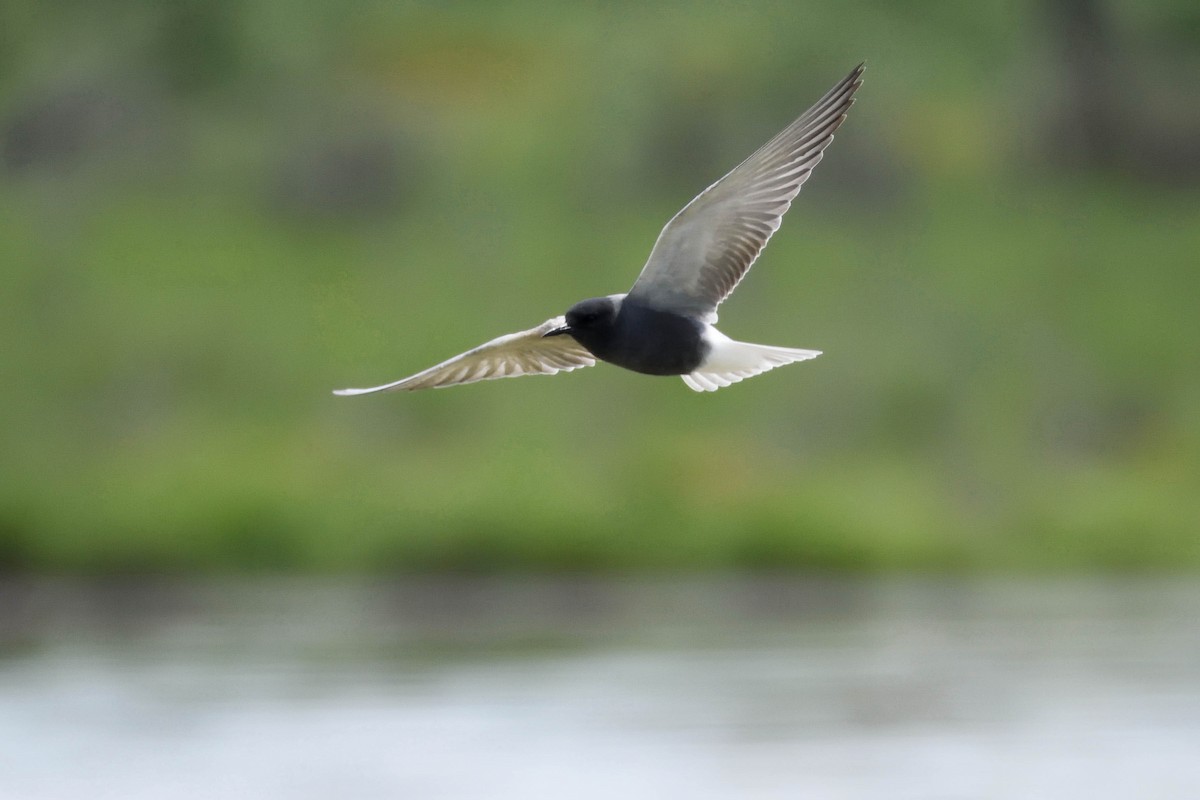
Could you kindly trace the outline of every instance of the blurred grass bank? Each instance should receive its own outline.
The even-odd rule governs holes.
[[[951,3],[842,3],[796,11],[794,4],[606,5],[222,2],[45,4],[14,0],[0,10],[0,562],[5,571],[762,569],[975,571],[1195,569],[1200,566],[1200,143],[1200,14],[1193,3],[1026,2],[992,9]],[[536,324],[584,297],[627,289],[663,223],[684,203],[782,127],[864,57],[870,65],[858,105],[749,279],[722,309],[722,328],[739,339],[825,350],[823,357],[710,395],[606,366],[554,378],[490,382],[443,392],[336,400],[329,390],[399,378],[496,335]]]

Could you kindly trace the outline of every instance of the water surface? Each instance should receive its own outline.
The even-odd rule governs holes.
[[[1200,583],[1183,580],[969,582],[761,579],[711,580],[415,580],[372,583],[269,580],[124,585],[5,581],[0,587],[0,794],[4,798],[711,798],[1200,798]]]

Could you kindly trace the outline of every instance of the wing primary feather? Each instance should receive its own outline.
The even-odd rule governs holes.
[[[561,315],[529,330],[499,337],[427,369],[397,381],[371,388],[335,390],[334,395],[349,396],[388,391],[412,391],[429,388],[438,388],[506,377],[541,374],[552,374],[595,365],[595,358],[570,336],[545,337],[545,333],[564,324],[565,320]]]
[[[804,113],[718,181],[695,198],[666,224],[629,295],[651,306],[715,321],[715,309],[736,287],[781,224],[783,215],[820,160],[854,101],[864,67],[861,63]]]

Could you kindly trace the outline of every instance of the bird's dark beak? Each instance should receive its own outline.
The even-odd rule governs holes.
[[[552,329],[543,334],[543,338],[562,335],[565,334],[570,333],[570,325],[564,325],[557,328]]]

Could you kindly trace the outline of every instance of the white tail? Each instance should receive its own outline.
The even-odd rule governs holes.
[[[716,390],[783,365],[811,359],[821,355],[820,351],[761,345],[735,341],[725,336],[711,326],[706,332],[706,338],[711,347],[708,357],[696,371],[681,377],[691,389],[699,392]]]

